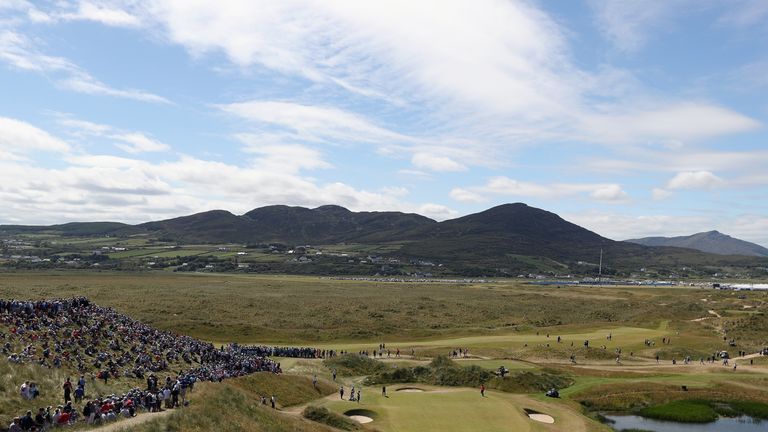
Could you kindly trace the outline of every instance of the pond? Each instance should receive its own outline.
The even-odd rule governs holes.
[[[768,421],[763,421],[746,416],[734,418],[727,418],[721,417],[714,422],[701,424],[702,423],[682,423],[649,419],[633,415],[606,415],[605,417],[614,422],[611,426],[618,431],[626,429],[635,429],[659,432],[762,432],[768,431]]]

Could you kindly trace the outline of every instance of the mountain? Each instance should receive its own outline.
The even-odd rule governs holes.
[[[650,237],[626,240],[628,242],[634,243],[646,246],[672,246],[693,249],[709,253],[723,255],[739,255],[768,257],[768,249],[759,245],[732,237],[717,231],[711,231],[694,234],[689,236],[667,237]]]
[[[440,256],[444,258],[454,255],[460,256],[473,255],[477,256],[496,257],[510,254],[542,256],[557,260],[585,260],[598,261],[600,248],[614,248],[618,242],[613,241],[563,219],[556,214],[520,203],[497,206],[482,212],[442,222],[413,233],[411,238],[416,241],[405,245],[401,250],[404,254],[427,257]]]
[[[253,229],[253,222],[243,216],[237,216],[227,211],[221,210],[213,210],[205,212],[161,221],[144,223],[124,231],[145,231],[155,233],[160,237],[169,238],[184,243],[223,243],[242,242],[243,236],[247,236]]]
[[[240,216],[221,210],[217,210],[155,222],[144,223],[122,231],[126,233],[146,232],[185,243],[259,243],[278,242],[292,245],[309,244],[332,244],[345,242],[374,243],[398,240],[403,234],[420,227],[438,223],[433,220],[420,215],[395,212],[352,212],[340,206],[323,206],[313,209],[280,205],[257,208]]]
[[[67,235],[109,235],[122,237],[138,234],[185,244],[260,243],[282,243],[290,246],[353,243],[368,245],[385,245],[390,256],[408,260],[413,259],[449,265],[451,269],[468,274],[495,274],[502,270],[508,274],[529,271],[559,271],[563,269],[574,273],[595,274],[602,254],[605,272],[621,269],[632,271],[642,268],[680,269],[686,267],[768,267],[768,258],[718,255],[691,249],[693,243],[663,245],[651,247],[631,242],[614,241],[563,219],[556,214],[521,203],[500,205],[478,213],[440,222],[415,214],[396,212],[354,212],[342,207],[330,205],[312,208],[278,205],[257,208],[239,216],[223,210],[215,210],[176,218],[133,225],[106,223],[76,223],[44,227],[0,226],[0,233],[52,232]],[[721,240],[712,252],[745,254],[745,249],[727,248]],[[728,244],[740,241],[718,233],[705,233],[698,236],[730,239]],[[752,255],[758,255],[759,249],[750,249]]]
[[[254,222],[254,239],[261,241],[275,241],[296,244],[328,244],[345,242],[376,243],[401,239],[414,229],[437,224],[435,221],[420,215],[397,212],[354,212],[339,206],[327,205],[312,209],[301,207],[275,206],[262,207],[251,211],[243,215]]]

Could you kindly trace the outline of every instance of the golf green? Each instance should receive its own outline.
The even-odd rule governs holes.
[[[439,431],[444,432],[482,431],[493,432],[556,431],[562,430],[575,431],[601,430],[601,426],[590,421],[559,401],[545,402],[527,396],[488,391],[485,397],[481,396],[479,390],[468,388],[449,388],[420,385],[399,385],[388,387],[388,397],[381,396],[381,388],[364,387],[361,402],[356,402],[328,399],[323,403],[327,408],[340,414],[356,409],[365,410],[374,421],[370,425],[383,432]],[[555,419],[555,424],[544,424],[530,419],[524,409],[529,409],[550,415]],[[424,392],[408,392],[396,391],[401,387],[419,387]]]

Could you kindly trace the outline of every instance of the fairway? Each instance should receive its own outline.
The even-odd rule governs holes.
[[[521,395],[514,395],[497,392],[486,392],[486,397],[482,397],[477,389],[435,387],[418,385],[424,392],[401,392],[396,390],[407,385],[388,387],[388,398],[382,397],[380,388],[364,388],[361,403],[335,400],[338,396],[331,396],[323,405],[340,414],[353,409],[361,409],[373,411],[376,415],[370,425],[383,432],[428,431],[472,432],[477,431],[499,432],[536,431],[573,431],[602,430],[600,425],[592,422],[560,403],[543,402]],[[524,410],[526,408],[551,415],[556,420],[554,425],[546,425],[529,419]]]

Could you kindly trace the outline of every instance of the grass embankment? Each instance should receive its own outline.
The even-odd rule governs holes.
[[[622,383],[595,386],[574,396],[584,407],[591,411],[628,412],[655,419],[691,423],[703,423],[715,421],[719,415],[730,417],[745,415],[761,419],[768,419],[768,394],[761,390],[748,388],[725,382],[713,382],[707,387],[693,387],[684,392],[681,387],[648,382],[650,383]]]
[[[310,381],[305,377],[285,375],[255,374],[218,383],[200,383],[191,395],[192,401],[189,407],[174,412],[169,416],[152,420],[131,430],[138,432],[204,432],[212,431],[223,432],[253,431],[258,432],[329,432],[334,430],[327,426],[273,410],[267,405],[261,405],[259,401],[261,395],[275,394],[280,408],[290,405],[303,404],[333,392],[336,388],[326,384],[320,385],[321,391],[314,389]]]
[[[679,401],[675,401],[660,405],[652,406],[641,409],[638,413],[643,417],[670,421],[690,423],[707,423],[715,421],[718,417],[717,412],[705,401],[683,400]]]
[[[302,416],[307,419],[339,429],[349,431],[356,431],[361,429],[360,425],[356,422],[347,418],[347,417],[330,411],[324,407],[309,406],[302,411]]]
[[[644,417],[662,420],[691,423],[708,423],[716,420],[719,416],[734,417],[745,415],[759,419],[768,419],[768,404],[751,401],[737,401],[719,402],[703,400],[681,400],[644,408],[637,413]]]

